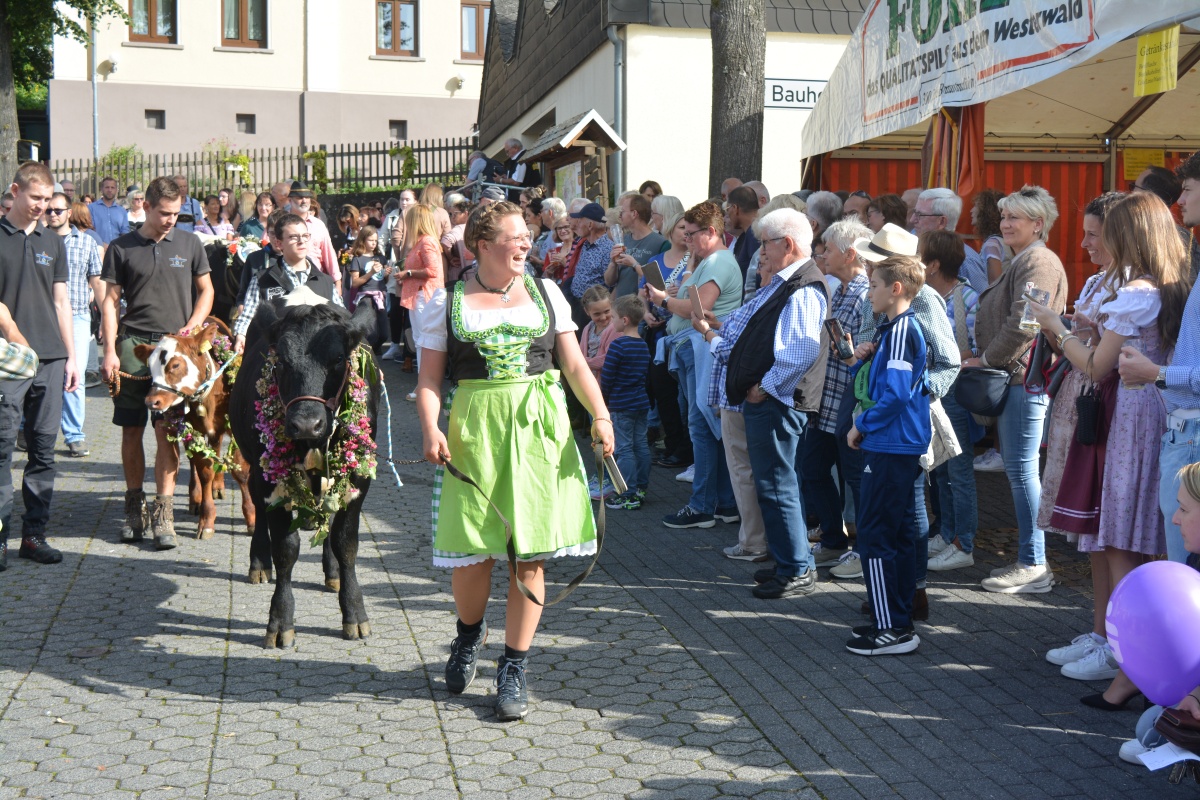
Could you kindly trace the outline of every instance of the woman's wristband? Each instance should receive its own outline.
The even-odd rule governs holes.
[[[613,424],[610,418],[605,418],[595,417],[593,419],[593,423],[597,422],[602,421],[606,422],[610,424],[610,427]]]

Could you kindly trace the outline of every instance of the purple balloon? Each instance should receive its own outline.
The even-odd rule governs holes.
[[[1156,561],[1139,566],[1123,579],[1113,591],[1106,613],[1106,627],[1109,643],[1115,658],[1130,679],[1151,701],[1163,706],[1175,705],[1200,684],[1200,573],[1184,564],[1167,561]]]

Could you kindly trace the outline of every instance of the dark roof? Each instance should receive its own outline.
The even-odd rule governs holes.
[[[478,116],[479,136],[485,146],[504,133],[505,129],[534,106],[606,41],[605,25],[642,24],[663,27],[703,29],[709,26],[710,0],[560,0],[556,4],[545,0],[493,0],[493,22],[489,30]],[[768,32],[852,35],[862,17],[866,0],[764,0]]]
[[[865,9],[866,0],[765,0],[767,31],[775,32],[852,35]],[[609,0],[610,12],[607,19],[615,23],[639,23],[665,27],[690,28],[709,28],[710,0]]]

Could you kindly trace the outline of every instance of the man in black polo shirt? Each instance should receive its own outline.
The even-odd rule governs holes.
[[[138,229],[113,240],[105,255],[102,278],[109,286],[102,305],[105,351],[102,369],[110,382],[121,372],[131,376],[149,376],[149,368],[133,354],[137,344],[156,344],[166,333],[181,333],[201,326],[211,310],[214,296],[208,261],[198,236],[174,227],[184,195],[172,180],[159,176],[146,189],[145,223]],[[145,530],[145,456],[142,442],[149,412],[145,402],[150,380],[132,380],[122,376],[119,393],[114,399],[113,423],[122,427],[122,460],[127,489],[125,495],[125,522],[120,535],[123,542],[141,541]],[[157,496],[150,524],[157,549],[164,550],[176,547],[172,501],[179,461],[177,446],[167,441],[164,425],[154,424],[157,447],[154,471]],[[120,301],[126,299],[126,314],[120,319]]]
[[[15,321],[41,362],[33,379],[0,381],[0,550],[6,552],[12,508],[12,455],[23,414],[28,457],[23,477],[22,493],[26,510],[22,520],[22,539],[19,555],[39,563],[58,563],[62,553],[46,543],[45,534],[56,474],[54,452],[62,410],[63,391],[71,392],[83,382],[73,353],[73,321],[67,286],[69,271],[63,239],[39,222],[53,193],[53,179],[46,165],[30,161],[18,169],[10,190],[14,196],[14,207],[0,222],[0,299],[12,312]],[[0,552],[0,563],[6,555]]]

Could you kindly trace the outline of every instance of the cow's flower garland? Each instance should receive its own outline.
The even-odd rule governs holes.
[[[351,481],[354,476],[374,479],[376,471],[376,450],[368,408],[369,386],[364,377],[373,366],[368,351],[361,348],[353,354],[346,389],[335,416],[335,428],[324,456],[315,450],[302,451],[286,434],[285,412],[274,373],[279,360],[273,351],[267,356],[256,388],[260,399],[255,402],[256,426],[265,449],[259,461],[265,478],[277,487],[268,499],[268,508],[282,507],[294,513],[291,530],[303,529],[315,531],[309,541],[312,546],[319,546],[328,535],[330,522],[334,514],[344,509],[359,494]],[[314,478],[319,486],[320,492],[313,491]]]
[[[167,441],[183,444],[188,459],[204,458],[211,461],[215,472],[231,471],[235,467],[233,455],[238,448],[231,435],[226,451],[223,455],[213,449],[204,433],[197,431],[186,418],[186,402],[170,408],[164,416]],[[231,340],[226,336],[219,334],[213,338],[210,348],[202,347],[202,351],[210,350],[218,368],[230,361],[224,372],[227,387],[233,384],[242,357],[234,352]],[[225,422],[228,430],[228,415]]]

